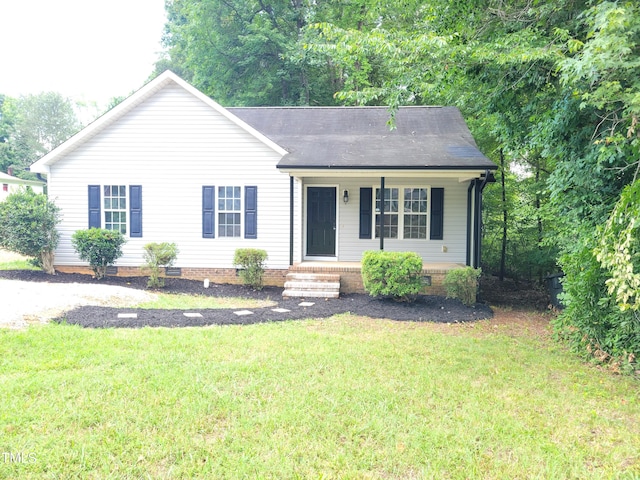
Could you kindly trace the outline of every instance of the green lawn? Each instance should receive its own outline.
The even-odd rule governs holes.
[[[616,376],[580,362],[572,355],[539,335],[504,330],[488,322],[449,326],[385,321],[340,314],[329,319],[254,325],[182,329],[88,330],[66,325],[48,325],[20,331],[0,330],[0,478],[154,478],[320,478],[385,479],[638,478],[640,474],[640,384],[632,378]]]

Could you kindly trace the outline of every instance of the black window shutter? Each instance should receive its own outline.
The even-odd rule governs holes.
[[[142,237],[142,202],[141,185],[131,185],[129,189],[130,197],[130,237]]]
[[[88,228],[101,228],[101,202],[100,185],[88,185]]]
[[[215,238],[214,230],[215,228],[215,204],[214,202],[215,186],[203,186],[202,208],[203,214],[202,229],[203,227],[203,238]]]
[[[247,239],[257,239],[257,186],[245,186],[245,233],[244,237]]]
[[[430,240],[443,240],[444,209],[443,205],[444,201],[444,188],[431,188],[431,208],[430,231]]]
[[[373,220],[372,215],[372,188],[360,188],[360,210],[359,233],[359,239],[372,239],[372,224]]]

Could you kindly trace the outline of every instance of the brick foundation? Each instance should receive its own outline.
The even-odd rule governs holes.
[[[242,284],[242,280],[235,268],[204,268],[178,267],[180,271],[180,275],[164,275],[168,278],[180,278],[201,281],[208,278],[212,283],[229,284]],[[264,277],[264,285],[282,287],[284,283],[288,270],[265,270]],[[129,277],[149,276],[141,267],[118,266],[116,274],[108,274],[108,276]],[[93,275],[93,271],[89,267],[81,266],[55,266],[55,270],[62,273],[75,273]]]
[[[289,270],[281,269],[264,270],[264,285],[280,287],[284,286],[286,275],[291,272],[328,273],[340,274],[340,293],[364,293],[360,267],[342,266],[338,265],[334,266],[329,265],[320,267],[316,265],[310,266],[300,264],[292,266]],[[170,278],[179,278],[202,281],[207,278],[213,283],[242,284],[242,280],[239,276],[237,270],[233,268],[206,268],[178,267],[181,274],[166,276]],[[445,295],[443,283],[447,270],[428,268],[423,268],[423,276],[431,278],[431,286],[425,286],[422,293],[434,295]],[[149,276],[141,267],[118,266],[116,273],[107,276],[130,277]],[[56,271],[63,273],[76,273],[93,275],[92,269],[85,266],[55,266]]]

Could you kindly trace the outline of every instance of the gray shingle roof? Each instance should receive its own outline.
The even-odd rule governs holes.
[[[390,117],[389,109],[385,107],[234,107],[227,110],[288,151],[278,164],[279,168],[319,169],[323,168],[358,169],[496,169],[496,165],[480,152],[459,110],[454,107],[401,107],[396,114],[396,128],[391,131],[387,123]]]

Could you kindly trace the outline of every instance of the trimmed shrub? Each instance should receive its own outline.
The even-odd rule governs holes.
[[[422,274],[422,259],[417,253],[409,252],[366,251],[363,255],[362,264],[362,274],[364,289],[372,296],[384,296],[391,297],[399,301],[413,301],[423,287]]]
[[[56,227],[60,217],[58,207],[43,194],[36,194],[32,189],[28,188],[9,195],[0,205],[0,247],[34,258],[32,262],[49,274],[55,274],[53,266],[54,256],[54,251],[58,244],[59,236]]]
[[[233,265],[240,268],[239,274],[242,279],[244,284],[260,291],[263,287],[264,263],[268,257],[266,250],[250,248],[242,248],[235,251]]]
[[[164,278],[160,276],[162,269],[168,267],[172,266],[177,258],[178,250],[175,243],[170,243],[165,242],[161,243],[149,243],[144,246],[144,252],[143,257],[145,261],[145,266],[149,271],[148,288],[160,288],[165,286],[165,282]]]
[[[476,303],[478,287],[478,280],[481,274],[481,269],[475,269],[472,267],[468,266],[466,267],[453,269],[448,271],[443,282],[447,298],[452,298],[460,300],[465,306],[471,306]]]
[[[88,262],[94,273],[95,279],[101,279],[105,277],[107,267],[113,264],[122,254],[122,246],[126,241],[124,237],[119,231],[95,228],[91,228],[87,230],[80,230],[75,232],[72,237],[72,244],[81,259]]]

